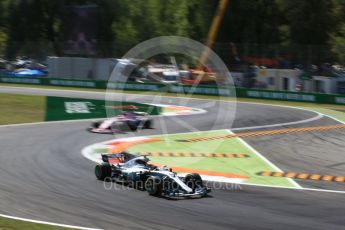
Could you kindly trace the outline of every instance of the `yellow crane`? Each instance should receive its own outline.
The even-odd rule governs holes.
[[[228,4],[228,0],[220,0],[218,6],[216,13],[216,14],[213,19],[212,23],[210,27],[206,44],[208,48],[211,48],[216,38],[217,33],[221,22],[223,18],[224,14]],[[201,69],[206,61],[209,55],[209,49],[205,49],[201,55],[200,59],[199,60],[198,69]]]

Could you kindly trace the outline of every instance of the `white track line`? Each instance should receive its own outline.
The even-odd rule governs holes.
[[[173,136],[185,134],[190,134],[191,132],[180,132],[182,133],[165,134],[145,135],[145,136],[125,137],[117,139],[113,139],[92,144],[85,147],[81,150],[81,154],[86,158],[91,161],[97,163],[102,163],[102,160],[99,158],[95,157],[95,154],[93,154],[93,150],[98,147],[102,145],[106,145],[108,143],[116,140],[117,141],[124,141],[132,139],[141,138],[148,138],[166,136],[166,135]],[[210,133],[215,132],[223,131],[227,132],[230,130],[226,129],[221,129],[219,130],[202,131],[194,132],[192,133],[196,134],[206,132]]]
[[[257,126],[236,128],[232,129],[233,131],[265,128],[293,125],[299,124],[306,123],[320,119],[324,116],[326,116],[339,122],[344,123],[335,118],[309,109],[291,106],[280,105],[249,102],[243,102],[223,100],[217,100],[222,102],[231,103],[253,104],[257,105],[289,108],[311,112],[318,114],[315,117],[303,120],[293,122],[281,123],[274,124],[270,125]],[[60,123],[79,122],[91,120],[101,119],[103,118],[94,118],[92,119],[80,119],[76,120],[54,121],[42,122],[30,123],[14,124],[4,125],[0,125],[0,127],[12,127],[23,126],[38,125],[51,124]],[[84,93],[88,93],[100,95],[106,95],[102,92],[95,92],[91,91],[91,92],[79,90],[55,89],[32,88],[16,87],[12,87],[0,86],[0,88],[21,89],[37,90],[63,92]],[[136,96],[139,94],[123,93],[111,93],[117,95],[123,95],[123,94],[131,96]],[[197,100],[210,101],[210,99],[194,98],[186,98],[190,100]],[[160,95],[161,97],[170,98],[184,98],[186,97],[180,96],[176,97]],[[151,96],[144,94],[140,96]]]
[[[104,92],[98,91],[87,91],[87,87],[85,90],[62,89],[48,89],[37,87],[31,87],[9,86],[0,86],[0,88],[7,89],[20,89],[39,90],[51,92],[53,91],[58,92],[64,92],[81,93],[96,94],[100,96],[104,96],[104,98],[107,93],[105,89]],[[258,105],[269,106],[277,107],[292,108],[317,113],[317,112],[311,109],[299,107],[284,105],[271,104],[267,103],[259,102],[249,102],[237,101],[236,98],[233,101],[229,100],[219,99],[218,101],[226,102],[231,103],[252,104]],[[177,96],[159,95],[161,97],[174,99],[179,98],[183,98],[191,100],[208,101],[213,101],[215,100],[202,98],[197,98],[181,96]],[[141,94],[127,93],[123,91],[124,92],[112,92],[109,94],[118,95],[140,96],[148,97],[149,96],[154,96],[156,95],[145,94]],[[0,92],[1,93],[8,93],[25,95],[25,91],[24,93],[12,92]],[[309,103],[307,102],[300,102],[303,103]],[[218,96],[220,97],[226,97],[224,96]],[[248,98],[251,99],[256,99],[254,98]],[[338,120],[334,118],[333,118],[331,119]],[[284,101],[281,102],[284,103]],[[309,104],[311,104],[310,101]],[[58,87],[60,86],[55,86]]]
[[[98,142],[100,143],[95,143],[87,146],[85,147],[81,150],[81,154],[87,159],[91,161],[99,164],[102,163],[102,160],[97,158],[95,155],[96,154],[92,154],[94,149],[99,146],[105,143],[106,142]]]
[[[241,143],[253,152],[260,158],[275,170],[279,172],[283,172],[280,168],[275,165],[260,153],[246,142],[241,138],[235,138],[239,140],[240,140]],[[296,182],[292,179],[291,178],[287,178],[295,187],[300,189],[303,187]],[[233,134],[234,133],[230,131],[232,130],[226,130],[231,134]]]
[[[103,118],[93,118],[89,119],[81,119],[71,120],[55,121],[37,122],[28,123],[14,124],[0,125],[0,128],[15,127],[27,126],[44,125],[54,124],[65,123],[81,122],[97,120],[101,119]],[[106,119],[105,117],[104,119]]]
[[[324,116],[325,116],[336,121],[340,123],[345,124],[345,122],[342,121],[332,116],[324,114]]]
[[[103,119],[107,119],[107,117],[103,117],[105,118],[96,118],[78,119],[66,120],[54,121],[34,122],[28,123],[14,124],[0,125],[0,128],[5,127],[11,127],[30,126],[37,125],[54,124],[65,123],[78,122],[91,121]],[[170,113],[163,113],[160,115],[152,115],[149,117],[165,117],[174,116],[191,115],[195,115],[205,113],[207,113],[207,111],[202,109],[192,108],[194,107],[187,107],[191,109],[196,109],[196,111],[192,113],[188,114],[173,114],[169,112]],[[169,105],[158,104],[154,104],[159,107],[164,107]]]
[[[305,123],[310,121],[312,119],[316,120],[321,118],[320,115],[326,116],[341,123],[345,124],[345,123],[331,116],[320,113],[309,109],[291,106],[277,105],[273,104],[269,104],[250,102],[243,102],[223,100],[218,100],[220,101],[230,103],[255,104],[257,105],[268,106],[281,107],[297,109],[317,113],[319,116],[301,121],[295,121],[299,123],[293,123],[296,124]],[[86,230],[99,230],[97,229],[87,228],[75,226],[58,224],[56,223],[47,222],[35,220],[22,218],[0,214],[1,217],[9,218],[12,219],[25,221],[34,223],[51,225],[63,227],[68,228],[72,228]],[[0,86],[0,88],[26,89],[35,90],[62,92],[86,93],[102,95],[106,94],[102,92],[85,91],[79,90],[71,90],[65,89],[67,90],[57,89],[49,89],[29,87],[16,87]],[[78,122],[90,120],[96,120],[94,119],[84,119],[80,120],[73,120],[49,122],[26,123],[20,124],[0,125],[0,128],[5,127],[13,127],[26,126],[48,124],[61,123]],[[295,182],[299,186],[296,188],[292,188],[286,187],[286,189],[312,191],[326,192],[339,193],[345,194],[345,191],[328,190],[318,189],[313,189],[303,188]],[[194,98],[186,98],[191,100],[199,100],[210,101],[210,99]],[[161,97],[170,98],[184,98],[186,97],[180,96],[176,97],[168,96],[161,95]],[[287,125],[288,124],[284,123],[280,124],[269,125],[272,127]],[[232,130],[238,130],[247,128],[248,129],[254,129],[254,127],[244,127],[238,128]],[[137,95],[139,94],[121,93],[112,93],[114,94]],[[267,187],[262,185],[247,184],[250,186],[256,186]],[[283,188],[285,187],[271,186],[267,186],[273,188]],[[145,96],[150,96],[148,95],[142,95]],[[260,156],[261,154],[257,155]],[[248,185],[244,184],[242,185]]]
[[[232,131],[247,130],[256,129],[267,128],[278,127],[282,126],[295,125],[299,124],[306,123],[318,120],[326,116],[318,112],[316,112],[318,115],[314,117],[308,119],[292,122],[283,123],[268,125],[256,126],[246,127],[234,128],[230,130]]]
[[[243,182],[244,183],[236,183],[236,184],[248,186],[255,187],[265,187],[269,188],[284,189],[294,190],[301,191],[306,191],[319,192],[334,193],[341,194],[345,194],[345,191],[335,190],[322,189],[310,188],[301,187],[299,188],[297,187],[293,188],[295,187],[278,186],[270,185],[252,184],[247,183]]]
[[[275,185],[250,184],[249,183],[241,182],[233,182],[229,184],[236,184],[254,187],[261,187],[279,189],[286,189],[300,191],[321,192],[329,193],[344,194],[345,194],[345,191],[333,190],[324,189],[310,188],[301,187],[299,184],[292,179],[291,178],[287,178],[290,182],[296,186],[296,187],[279,186]],[[84,157],[93,162],[97,163],[101,163],[101,161],[92,154],[94,146],[95,147],[99,147],[99,145],[112,141],[113,140],[108,140],[110,141],[106,141],[98,143],[97,143],[84,147],[81,152]],[[264,161],[271,166],[274,170],[282,172],[282,170],[275,165],[257,151],[247,143],[240,138],[239,138],[241,142],[255,153]],[[226,129],[223,129],[219,130],[213,130],[208,132],[210,132],[225,131],[230,132],[230,130]],[[170,134],[171,135],[189,134],[191,132],[186,132],[182,133],[178,133]],[[146,136],[142,136],[145,137],[151,137],[162,136],[160,135],[150,135]],[[131,139],[131,137],[127,138],[120,138],[123,139]],[[227,183],[229,182],[225,182],[223,183]],[[202,132],[204,131],[199,131]]]
[[[22,221],[29,222],[37,224],[42,224],[47,225],[60,227],[67,228],[83,230],[100,230],[102,229],[90,228],[78,226],[69,225],[61,224],[50,222],[41,221],[30,219],[17,217],[8,215],[0,214],[0,217],[17,220]]]
[[[342,122],[329,116],[321,114],[322,113],[314,112],[318,114],[317,116],[307,119],[293,122],[281,123],[280,123],[269,125],[256,126],[244,127],[230,129],[233,131],[246,130],[256,129],[267,128],[285,126],[306,123],[320,119],[325,116],[326,116],[339,122],[344,123]],[[91,118],[87,119],[78,119],[72,120],[54,121],[38,122],[26,123],[16,124],[0,125],[0,128],[5,127],[16,127],[27,126],[42,125],[53,124],[66,123],[79,122],[92,121],[102,119],[108,119],[106,118]],[[162,115],[155,115],[151,117],[162,117]],[[192,115],[196,115],[194,114],[189,114]],[[200,113],[195,113],[198,114]]]

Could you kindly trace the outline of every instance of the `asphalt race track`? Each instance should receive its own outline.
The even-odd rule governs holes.
[[[19,126],[0,126],[0,213],[27,218],[93,228],[116,229],[302,229],[345,229],[345,194],[325,192],[246,186],[225,190],[214,190],[211,198],[173,201],[148,196],[146,192],[135,190],[105,190],[102,182],[96,180],[93,171],[94,163],[84,158],[80,152],[87,145],[114,138],[110,135],[102,135],[92,134],[85,131],[91,121]],[[245,138],[247,142],[284,171],[294,171],[336,175],[345,175],[345,130],[331,130],[323,133],[301,133]],[[159,118],[155,129],[141,131],[136,135],[147,135],[163,133],[191,132],[191,127],[201,130],[231,128],[232,115],[222,116],[233,111],[234,103],[169,98],[163,97],[158,102],[168,104],[183,104],[193,107],[205,108],[209,113],[183,117],[185,124],[171,117]],[[315,117],[315,113],[296,109],[254,104],[239,103],[237,107],[233,127],[237,128],[299,121]],[[0,92],[73,97],[103,99],[104,95],[100,93],[75,92],[1,87]],[[345,191],[345,183],[323,182],[296,181],[303,187]],[[317,120],[288,127],[315,126],[337,124],[337,122],[325,117]],[[151,96],[136,98],[139,102],[151,102]],[[138,96],[125,96],[129,101]],[[123,134],[117,137],[127,136]]]

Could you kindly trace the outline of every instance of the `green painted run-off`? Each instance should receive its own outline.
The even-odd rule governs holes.
[[[258,172],[265,171],[277,171],[268,162],[263,160],[256,152],[244,145],[239,138],[224,139],[199,142],[181,142],[175,141],[181,139],[211,137],[223,136],[229,134],[229,131],[225,130],[220,130],[218,131],[210,131],[193,133],[179,134],[169,134],[155,137],[161,138],[161,141],[157,142],[140,144],[130,147],[126,150],[131,153],[148,152],[183,152],[187,153],[191,152],[196,153],[239,153],[249,155],[245,158],[227,158],[205,157],[149,157],[155,164],[187,168],[197,170],[204,170],[217,172],[232,173],[247,177],[249,177],[243,182],[250,184],[256,184],[274,186],[296,187],[288,178],[266,177],[257,175]]]

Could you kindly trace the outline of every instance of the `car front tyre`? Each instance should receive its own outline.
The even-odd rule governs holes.
[[[186,175],[185,180],[185,185],[186,183],[188,187],[190,187],[194,192],[196,188],[204,186],[203,185],[202,179],[200,175],[196,173],[193,173],[191,174]]]
[[[148,120],[144,121],[144,123],[143,128],[146,129],[151,129],[153,127],[152,122],[151,120]]]
[[[99,127],[101,123],[102,122],[93,122],[92,125],[93,128],[99,128]]]
[[[160,196],[162,192],[162,183],[161,178],[153,176],[151,176],[146,180],[145,184],[145,188],[149,195],[156,196]]]

